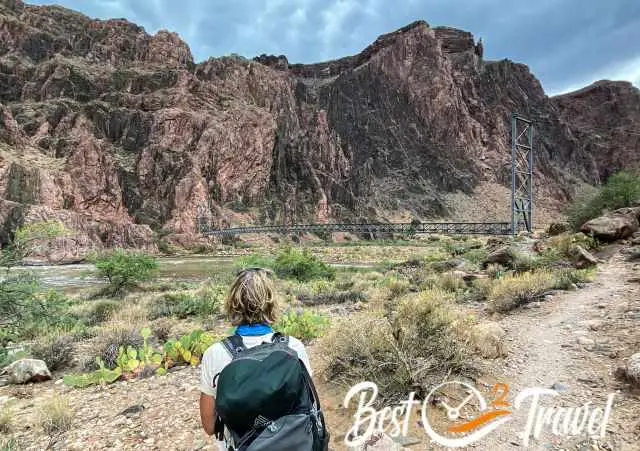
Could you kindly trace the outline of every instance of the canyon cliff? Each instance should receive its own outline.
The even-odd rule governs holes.
[[[470,32],[418,22],[380,37],[358,55],[313,65],[290,64],[285,56],[220,57],[196,64],[189,48],[174,32],[162,31],[152,36],[128,20],[95,20],[58,6],[30,6],[19,0],[0,0],[0,216],[3,222],[0,238],[4,243],[18,224],[44,218],[60,219],[74,229],[68,252],[80,255],[86,247],[119,246],[154,249],[154,231],[171,230],[184,238],[196,233],[196,216],[203,216],[220,228],[234,224],[379,220],[454,217],[459,220],[505,220],[509,205],[511,114],[517,112],[535,120],[535,171],[536,205],[539,210],[558,211],[582,183],[597,183],[620,168],[640,165],[640,136],[627,130],[640,130],[640,92],[629,83],[602,81],[575,93],[549,98],[526,66],[508,60],[486,61]]]

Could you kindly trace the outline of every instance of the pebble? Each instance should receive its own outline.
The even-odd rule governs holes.
[[[561,383],[557,383],[557,382],[553,384],[551,388],[556,391],[561,393],[568,392],[569,388],[568,385]]]
[[[581,336],[577,338],[577,343],[582,346],[589,347],[591,347],[595,345],[595,341],[592,339],[585,337]]]

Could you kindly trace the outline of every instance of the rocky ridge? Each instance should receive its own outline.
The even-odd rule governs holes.
[[[572,94],[549,98],[526,66],[508,61],[484,61],[481,49],[469,32],[417,22],[381,37],[357,55],[319,64],[290,64],[285,56],[261,56],[251,60],[234,56],[209,59],[196,65],[188,46],[174,33],[162,31],[153,36],[126,20],[94,20],[65,8],[26,5],[19,0],[0,0],[0,213],[4,226],[0,235],[4,243],[18,223],[44,217],[59,218],[79,233],[68,241],[64,253],[81,257],[86,247],[119,246],[154,248],[153,231],[172,229],[179,235],[193,236],[198,215],[204,215],[217,225],[342,220],[386,220],[399,211],[420,219],[448,216],[447,195],[461,192],[473,200],[480,186],[508,186],[510,181],[510,116],[515,111],[536,119],[536,194],[540,208],[556,208],[565,202],[579,183],[595,183],[622,167],[639,166],[640,137],[627,131],[640,128],[640,92],[628,83],[601,82]]]

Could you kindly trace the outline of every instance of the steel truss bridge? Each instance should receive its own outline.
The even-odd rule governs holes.
[[[264,226],[240,227],[221,229],[215,229],[203,222],[199,222],[200,233],[210,236],[229,236],[254,233],[281,234],[310,233],[321,233],[348,232],[362,234],[379,234],[383,233],[416,234],[478,235],[511,235],[511,224],[507,222],[481,223],[391,223],[369,224],[298,224],[287,226],[276,225]]]
[[[512,176],[511,199],[511,222],[494,222],[406,223],[344,224],[304,224],[237,227],[222,229],[215,229],[205,216],[200,215],[196,218],[198,230],[201,234],[211,236],[230,236],[255,233],[280,234],[313,233],[324,234],[338,232],[349,232],[374,236],[381,233],[418,234],[475,235],[516,235],[520,230],[533,231],[533,122],[515,113],[511,117],[512,129]]]

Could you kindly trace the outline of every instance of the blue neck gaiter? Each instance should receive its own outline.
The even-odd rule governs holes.
[[[267,324],[241,324],[236,329],[235,334],[241,336],[260,336],[268,334],[274,332],[271,326]]]

